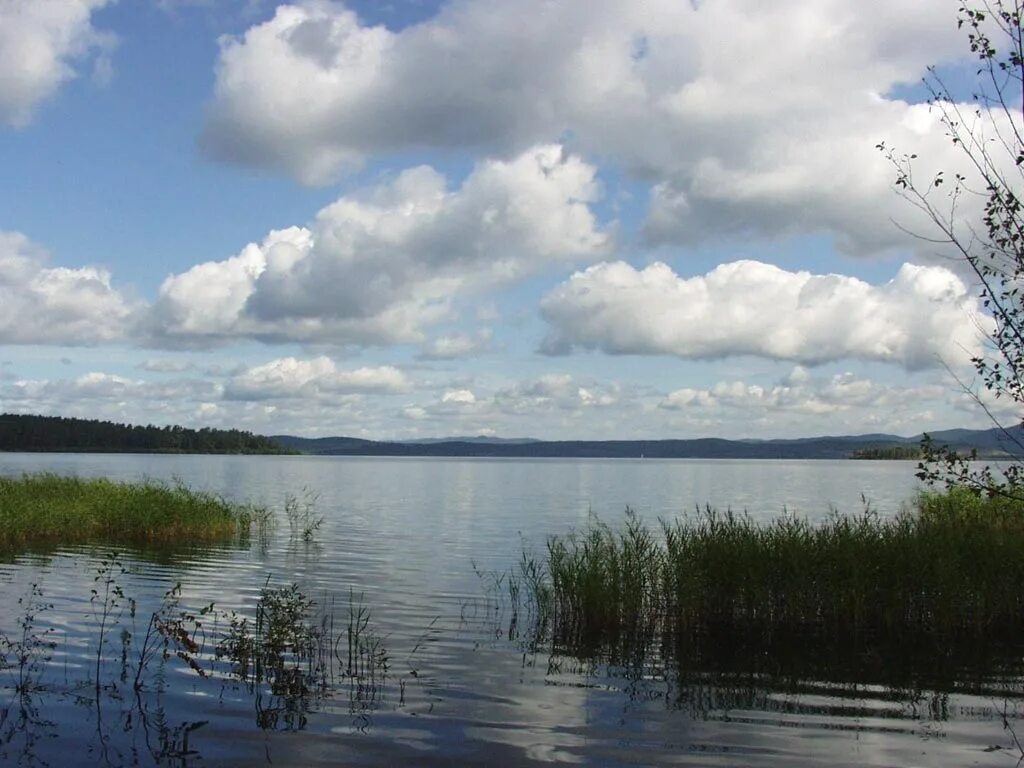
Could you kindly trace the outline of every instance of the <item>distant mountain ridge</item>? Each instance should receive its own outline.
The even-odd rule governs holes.
[[[420,439],[401,441],[407,444],[431,444],[457,442],[464,443],[487,444],[526,444],[540,442],[537,438],[504,438],[482,435],[478,436],[466,436],[431,438],[422,438]]]
[[[374,441],[349,437],[306,438],[284,435],[271,436],[278,445],[304,453],[318,455],[558,458],[710,458],[785,459],[843,459],[884,454],[886,449],[913,447],[921,442],[922,435],[907,437],[880,433],[861,435],[759,440],[714,438],[645,440],[549,441],[526,438],[506,439],[481,436],[472,438],[442,438],[411,441]],[[1000,429],[978,430],[953,429],[930,433],[935,442],[965,453],[975,448],[980,458],[996,459],[1012,457],[1014,445]],[[1014,426],[1009,431],[1024,442],[1024,428]]]
[[[526,437],[506,438],[484,435],[419,439],[412,441],[376,441],[346,436],[311,438],[282,435],[266,437],[238,430],[190,429],[179,426],[137,426],[92,420],[16,414],[0,414],[0,451],[161,452],[186,453],[301,453],[317,455],[368,456],[553,458],[834,459],[915,459],[922,435],[907,437],[882,433],[777,439],[735,439],[717,438],[641,440],[583,440],[549,441]],[[930,433],[935,442],[965,454],[974,448],[982,459],[1013,458],[1014,452],[1021,453],[1012,439],[1024,442],[1024,427],[1018,426],[1005,431],[997,429],[981,430],[953,429]]]

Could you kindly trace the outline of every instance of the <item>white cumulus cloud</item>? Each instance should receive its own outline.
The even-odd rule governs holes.
[[[473,392],[467,389],[445,391],[440,402],[445,403],[451,403],[461,405],[471,405],[476,403],[476,398]]]
[[[476,356],[487,351],[494,332],[488,328],[484,328],[474,334],[460,333],[440,336],[431,340],[423,349],[420,354],[421,358],[429,360],[451,360]]]
[[[135,308],[111,283],[111,274],[103,269],[91,266],[73,269],[46,266],[47,254],[21,233],[0,231],[0,344],[44,344],[89,345],[119,340],[128,332]]]
[[[448,316],[456,293],[508,283],[557,262],[588,260],[607,251],[611,237],[600,228],[588,205],[600,195],[593,167],[552,144],[533,148],[510,160],[480,161],[458,189],[449,189],[446,178],[428,166],[407,169],[390,182],[343,197],[321,210],[309,227],[273,231],[262,243],[249,245],[233,258],[201,264],[165,280],[150,317],[150,332],[166,342],[203,344],[242,336],[270,341],[315,341],[350,344],[378,344],[422,342],[424,326]]]
[[[543,348],[550,353],[566,353],[575,347],[598,349],[613,354],[661,354],[693,359],[716,359],[744,354],[810,364],[850,359],[896,363],[911,371],[938,365],[963,363],[979,349],[983,328],[989,329],[992,320],[981,314],[978,303],[961,280],[946,268],[903,265],[893,280],[878,286],[844,275],[791,272],[757,261],[739,261],[720,265],[707,274],[684,279],[661,262],[639,270],[623,262],[604,263],[576,273],[542,300],[542,313],[550,327]]]
[[[886,432],[908,436],[949,424],[956,393],[938,379],[929,377],[898,384],[888,383],[849,371],[827,375],[815,375],[798,365],[789,374],[774,382],[764,383],[736,380],[722,380],[708,387],[683,387],[666,394],[656,406],[663,426],[692,435],[721,436],[725,435],[768,437],[851,434]],[[970,426],[986,426],[976,418]]]
[[[104,372],[93,371],[71,379],[18,379],[0,386],[0,399],[8,411],[26,413],[51,413],[91,418],[119,418],[131,411],[135,420],[144,423],[151,419],[145,415],[177,413],[197,400],[215,400],[221,397],[222,387],[215,382],[198,379],[185,379],[155,383]]]
[[[278,359],[250,369],[230,379],[225,386],[225,398],[231,400],[263,400],[277,398],[315,398],[329,396],[376,393],[386,394],[406,391],[412,384],[403,372],[393,366],[363,367],[351,370],[339,370],[334,361],[325,356],[305,360],[289,357]]]
[[[92,14],[112,0],[3,0],[0,4],[0,123],[13,127],[22,127],[29,123],[37,106],[57,91],[61,84],[76,76],[78,66],[97,56],[97,72],[110,71],[107,57],[115,39],[110,34],[96,29],[92,24]]]
[[[601,387],[585,386],[570,374],[545,374],[535,379],[521,381],[495,392],[492,405],[501,413],[518,415],[559,411],[579,413],[589,409],[614,405],[619,400],[619,386],[613,383]]]
[[[760,418],[767,414],[789,412],[813,417],[830,415],[855,409],[876,412],[881,409],[899,409],[917,405],[925,401],[938,400],[949,393],[948,388],[935,384],[901,387],[876,382],[848,371],[828,377],[811,377],[804,368],[798,366],[790,375],[770,386],[734,381],[719,382],[707,389],[682,388],[669,393],[659,404],[659,408],[672,411],[718,411],[729,409],[744,413],[749,418]]]
[[[890,223],[893,171],[874,147],[880,140],[918,153],[951,172],[960,167],[934,112],[891,95],[901,85],[918,83],[927,65],[953,61],[966,47],[955,26],[956,4],[922,5],[921,0],[851,3],[845,0],[714,1],[636,0],[452,0],[430,20],[396,31],[364,24],[342,3],[308,0],[279,6],[272,18],[251,26],[243,35],[223,38],[203,145],[217,158],[286,172],[308,183],[323,183],[372,156],[428,148],[514,153],[527,146],[567,135],[573,147],[618,165],[636,178],[656,182],[647,232],[652,242],[691,242],[725,233],[750,234],[831,230],[846,250],[871,252],[906,240]]]

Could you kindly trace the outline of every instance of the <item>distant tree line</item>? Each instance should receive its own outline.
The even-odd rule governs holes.
[[[903,446],[868,447],[855,450],[850,456],[854,459],[877,460],[918,460],[922,458],[922,450],[919,444]]]
[[[247,431],[204,428],[197,430],[176,426],[136,426],[105,421],[31,415],[0,414],[0,451],[54,452],[58,451],[81,452],[202,453],[261,454],[295,453],[271,439]]]

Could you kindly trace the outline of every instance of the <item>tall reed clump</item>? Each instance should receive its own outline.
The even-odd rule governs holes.
[[[564,537],[551,537],[547,547],[549,584],[535,578],[525,582],[532,587],[534,603],[547,605],[557,625],[579,629],[584,638],[602,634],[648,634],[653,619],[664,606],[664,596],[661,585],[665,551],[655,536],[631,510],[627,510],[627,517],[622,532],[616,533],[606,525],[595,520],[587,530]],[[537,572],[537,566],[524,560],[520,570]],[[538,596],[538,589],[548,589]]]
[[[549,538],[546,557],[524,557],[520,579],[534,608],[559,638],[578,647],[612,642],[620,638],[708,636],[807,637],[809,633],[846,636],[1013,638],[1024,629],[1024,506],[1002,499],[979,498],[964,490],[939,494],[922,494],[912,508],[891,519],[882,519],[867,506],[860,516],[835,516],[817,525],[789,515],[761,525],[747,516],[705,508],[692,517],[664,522],[652,531],[630,510],[618,532],[595,520],[587,529]]]
[[[215,494],[191,489],[180,483],[171,484],[149,480],[131,483],[44,474],[28,474],[20,477],[0,478],[0,552],[37,545],[102,541],[106,543],[183,543],[221,541],[248,532],[252,523],[267,518],[260,508],[230,502]]]

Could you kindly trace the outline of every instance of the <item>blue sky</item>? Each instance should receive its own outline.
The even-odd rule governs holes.
[[[392,2],[141,0],[5,0],[0,15],[0,168],[0,410],[307,434],[350,434],[381,438],[476,434],[573,438],[786,436],[987,426],[950,374],[967,382],[986,322],[967,276],[932,246],[908,237],[895,225],[925,227],[892,191],[892,170],[874,147],[880,140],[919,153],[928,167],[954,169],[962,165],[917,84],[931,63],[960,78],[964,48],[952,3],[743,2],[736,0],[627,2],[623,0]]]

